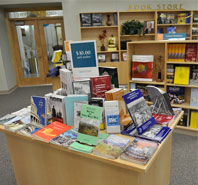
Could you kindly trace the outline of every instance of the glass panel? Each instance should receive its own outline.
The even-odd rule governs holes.
[[[36,45],[34,33],[34,25],[26,25],[22,26],[16,26],[17,33],[19,44],[20,51],[21,57],[22,66],[24,77],[25,78],[31,78],[40,77],[40,75],[38,63],[38,58],[36,49]]]
[[[44,11],[29,11],[13,12],[9,12],[9,18],[20,18],[35,17],[48,17],[63,16],[63,10],[48,10]]]
[[[53,56],[53,52],[57,50],[63,50],[63,44],[62,31],[60,22],[55,24],[44,24],[45,39],[46,43],[48,57],[49,69],[51,69],[56,66],[51,62]]]

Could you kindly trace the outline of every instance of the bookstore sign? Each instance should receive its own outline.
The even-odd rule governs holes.
[[[131,10],[184,10],[183,5],[184,4],[180,4],[174,3],[175,4],[168,3],[170,4],[152,4],[154,5],[148,4],[130,4],[129,9],[129,10],[133,11]]]

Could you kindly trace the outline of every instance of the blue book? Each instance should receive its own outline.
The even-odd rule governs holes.
[[[66,117],[66,124],[72,126],[74,125],[74,102],[83,101],[88,101],[88,95],[70,95],[66,97],[65,96],[64,102],[65,100]]]
[[[164,140],[171,130],[169,127],[164,127],[160,125],[154,125],[151,127],[146,131],[142,134],[140,135],[137,131],[137,130],[132,123],[131,125],[126,128],[126,129],[121,132],[124,135],[135,137],[139,137],[140,138],[149,140],[154,141],[161,143]]]
[[[190,102],[190,106],[193,107],[198,107],[198,88],[191,88],[191,93]]]
[[[186,38],[186,33],[166,33],[168,34],[163,34],[163,40],[174,40],[172,39],[177,40],[185,40]]]
[[[123,98],[126,104],[131,117],[136,127],[139,134],[141,134],[143,133],[156,123],[156,120],[153,118],[151,110],[148,106],[140,90],[139,89],[137,90],[132,91],[129,93],[124,95]]]
[[[46,102],[46,98],[44,97],[35,96],[31,96],[31,124],[32,124],[39,127],[42,126],[42,127],[46,126],[46,115],[47,111],[45,110],[47,109]]]

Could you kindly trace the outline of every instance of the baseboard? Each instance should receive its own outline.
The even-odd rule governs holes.
[[[177,133],[191,136],[197,136],[198,138],[198,132],[197,131],[187,130],[182,129],[178,128],[175,128],[174,131],[174,133]]]
[[[31,87],[44,86],[52,86],[52,82],[51,84],[43,84],[35,85],[31,85],[19,86],[20,87]]]
[[[14,87],[9,90],[5,91],[0,91],[0,94],[9,94],[13,92],[15,89],[16,91],[17,85],[14,86]]]

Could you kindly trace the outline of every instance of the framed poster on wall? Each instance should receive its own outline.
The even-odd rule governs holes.
[[[71,61],[73,73],[74,77],[90,77],[99,76],[98,65],[97,53],[96,46],[96,41],[78,41],[74,42],[70,42],[71,56]]]

